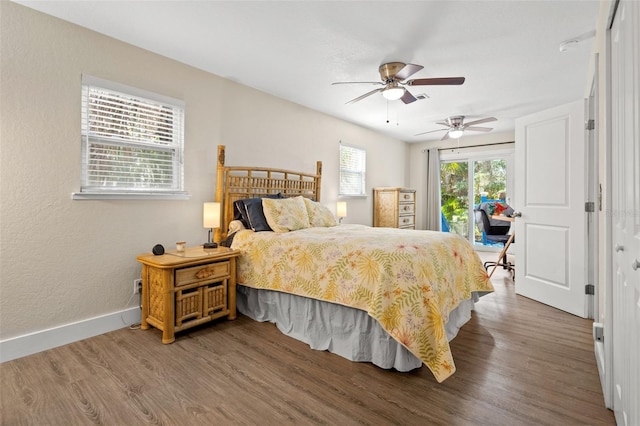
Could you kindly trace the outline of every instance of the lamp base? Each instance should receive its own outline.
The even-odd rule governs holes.
[[[208,248],[217,248],[218,246],[218,244],[214,242],[203,243],[203,248],[207,249]]]

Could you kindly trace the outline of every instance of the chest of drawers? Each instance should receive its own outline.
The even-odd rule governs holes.
[[[415,190],[403,188],[374,188],[374,200],[373,223],[373,227],[387,227],[411,229],[415,229],[415,216],[416,212],[415,205]]]

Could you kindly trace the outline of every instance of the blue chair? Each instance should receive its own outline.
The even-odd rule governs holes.
[[[443,213],[441,211],[441,231],[444,232],[450,232],[450,229],[447,221]]]

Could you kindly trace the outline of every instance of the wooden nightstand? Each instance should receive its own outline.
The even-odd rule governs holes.
[[[162,331],[162,342],[166,344],[171,343],[175,340],[175,333],[225,316],[231,320],[236,318],[236,258],[241,252],[224,247],[213,249],[204,249],[200,246],[188,248],[181,254],[174,250],[161,255],[143,254],[138,256],[137,260],[142,263],[142,309],[141,328],[145,330],[152,326]]]

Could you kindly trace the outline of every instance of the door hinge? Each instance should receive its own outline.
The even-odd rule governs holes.
[[[595,120],[593,119],[589,119],[585,124],[585,129],[588,130],[594,130],[595,128]]]
[[[595,203],[593,202],[585,202],[585,212],[595,212]]]
[[[594,295],[595,293],[595,288],[593,284],[589,284],[585,285],[585,294],[588,295]]]

